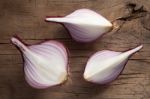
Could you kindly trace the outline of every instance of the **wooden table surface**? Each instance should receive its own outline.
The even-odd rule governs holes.
[[[150,13],[150,0],[0,0],[0,99],[150,99]],[[29,86],[26,82],[24,78],[23,67],[23,63],[21,55],[19,51],[10,42],[10,38],[15,35],[16,35],[28,44],[35,44],[42,41],[46,40],[53,39],[57,40],[65,44],[68,48],[70,52],[69,58],[70,70],[70,76],[67,82],[62,85],[46,89],[41,90],[35,89]],[[101,38],[92,43],[84,44],[80,44],[71,39],[70,35],[67,32],[62,25],[54,23],[46,23],[44,20],[45,16],[63,16],[68,14],[75,10],[81,8],[88,8],[100,13],[114,23],[115,25],[120,27],[106,34]],[[135,47],[140,44],[143,44],[144,46],[142,50],[132,56],[128,62],[123,72],[119,77],[119,78],[108,85],[97,85],[86,82],[82,77],[86,62],[89,57],[95,52],[100,50],[107,49],[117,51],[124,51]],[[113,21],[120,17],[125,17],[120,20]]]

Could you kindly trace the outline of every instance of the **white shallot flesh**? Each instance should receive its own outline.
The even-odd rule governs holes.
[[[136,52],[140,50],[143,46],[141,45],[131,50],[124,52],[118,52],[106,50],[96,52],[95,54],[91,56],[86,65],[85,70],[83,75],[85,80],[93,83],[102,84],[106,84],[111,82],[116,79],[123,70],[130,56],[134,54]]]
[[[67,74],[68,64],[68,57],[66,49],[61,43],[53,40],[47,41],[39,44],[28,46],[27,46],[21,42],[21,41],[14,37],[11,38],[12,43],[16,45],[20,50],[22,53],[22,54],[24,61],[24,68],[25,78],[29,85],[35,88],[41,89],[49,87],[63,83],[66,79],[67,81],[68,72]]]
[[[90,42],[95,40],[101,36],[103,34],[110,31],[112,28],[112,23],[110,22],[105,18],[101,15],[89,9],[80,9],[78,10],[77,10],[70,14],[64,17],[48,17],[47,16],[46,21],[56,22],[64,24],[64,25],[69,31],[73,39],[74,39],[79,42]]]

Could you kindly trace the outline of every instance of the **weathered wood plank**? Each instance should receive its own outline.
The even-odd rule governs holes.
[[[1,0],[0,3],[0,69],[0,99],[51,99],[49,98],[58,99],[150,99],[150,33],[150,4],[148,0],[82,0]],[[52,39],[57,40],[63,43],[68,48],[69,52],[69,61],[70,71],[68,81],[62,85],[42,90],[33,89],[27,84],[24,78],[23,65],[23,61],[19,51],[10,43],[10,38],[15,35],[19,36],[24,41],[28,44],[33,44],[41,42],[47,40]],[[44,21],[45,16],[62,16],[66,15],[75,10],[81,8],[89,8],[96,11],[104,16],[114,23],[121,27],[119,29],[115,29],[94,42],[89,44],[81,44],[73,41],[67,31],[62,25],[54,23],[48,23]],[[86,63],[88,59],[93,53],[97,51],[106,49],[118,51],[124,51],[133,48],[139,44],[143,44],[144,48],[137,53],[132,56],[126,66],[124,70],[117,80],[107,85],[97,85],[86,82],[83,78],[83,73]],[[132,10],[126,5],[130,3],[136,4],[136,10],[142,6],[146,12],[145,13],[139,12],[132,17],[127,20],[115,21],[117,18],[122,17],[128,16],[132,14],[128,9]]]

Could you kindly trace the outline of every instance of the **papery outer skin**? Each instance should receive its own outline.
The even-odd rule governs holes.
[[[133,49],[122,53],[123,52],[118,52],[106,50],[100,51],[91,56],[91,58],[89,59],[85,68],[84,74],[83,75],[85,80],[89,81],[90,82],[101,84],[105,84],[110,82],[116,79],[122,71],[124,67],[127,62],[129,57],[136,52],[142,48],[142,44],[141,46],[139,46]]]
[[[67,52],[64,46],[60,43],[56,41],[52,40],[40,44],[34,45],[28,46],[28,47],[26,46],[22,43],[16,38],[11,38],[12,42],[20,48],[23,54],[24,60],[24,64],[25,78],[26,80],[32,87],[42,89],[40,88],[45,88],[56,85],[60,84],[67,79],[67,73],[68,59]]]
[[[99,37],[103,34],[111,30],[112,28],[112,24],[106,19],[104,17],[93,11],[88,9],[81,9],[77,10],[70,14],[65,17],[59,18],[46,18],[46,21],[50,21],[63,23],[65,26],[69,31],[72,37],[73,38],[77,41],[82,42],[90,42],[97,39]]]

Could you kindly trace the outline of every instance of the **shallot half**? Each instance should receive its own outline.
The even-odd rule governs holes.
[[[85,80],[89,81],[90,82],[101,84],[105,84],[110,82],[117,78],[124,68],[124,67],[126,64],[130,56],[141,49],[143,46],[141,45],[131,50],[124,52],[118,52],[106,50],[100,51],[95,53],[88,61],[85,68],[84,75],[83,75]]]
[[[111,30],[112,28],[112,24],[106,19],[101,15],[91,10],[87,9],[80,9],[78,10],[77,10],[70,14],[64,17],[48,17],[47,16],[46,21],[49,21],[56,22],[64,24],[64,25],[69,31],[73,39],[74,38],[76,41],[81,42],[90,42],[97,39],[99,37],[103,34]]]
[[[16,45],[19,48],[23,55],[24,61],[24,66],[25,78],[26,80],[29,84],[30,85],[35,88],[39,88],[40,89],[45,88],[63,83],[67,78],[68,73],[67,69],[68,65],[68,59],[67,52],[65,48],[62,44],[58,42],[53,40],[47,41],[43,43],[35,45],[27,46],[17,39],[18,38],[12,37],[11,39],[12,43]]]

